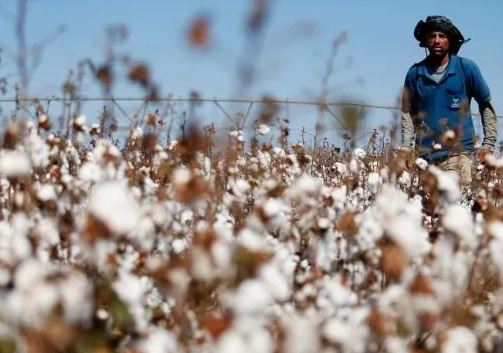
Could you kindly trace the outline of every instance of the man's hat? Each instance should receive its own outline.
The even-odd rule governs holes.
[[[463,36],[457,27],[447,18],[443,16],[428,16],[425,21],[422,20],[417,23],[414,32],[414,36],[419,42],[419,47],[426,47],[426,38],[428,33],[432,31],[440,31],[446,34],[449,39],[450,43],[450,53],[456,55],[463,44],[469,41],[470,39],[465,40]]]

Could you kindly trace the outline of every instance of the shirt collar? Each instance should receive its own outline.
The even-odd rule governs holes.
[[[458,66],[457,63],[459,59],[456,55],[450,55],[449,64],[448,62],[446,74],[451,75],[455,75],[457,72],[456,67]],[[426,60],[423,60],[421,64],[418,69],[418,73],[424,76],[429,77],[431,76],[428,72],[427,68],[426,67]]]

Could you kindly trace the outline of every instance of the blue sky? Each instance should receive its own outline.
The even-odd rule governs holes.
[[[259,76],[247,97],[259,97],[265,93],[279,98],[300,99],[312,99],[318,94],[321,80],[333,39],[343,31],[347,31],[348,41],[341,46],[334,63],[336,69],[330,80],[331,98],[336,99],[345,97],[374,104],[394,105],[407,70],[413,63],[422,59],[425,54],[412,36],[415,23],[431,14],[442,14],[451,18],[464,34],[473,39],[461,49],[460,54],[476,61],[489,84],[497,112],[503,115],[503,68],[501,61],[503,42],[498,37],[503,31],[503,23],[500,19],[503,2],[495,0],[476,1],[432,0],[409,2],[391,0],[383,1],[359,0],[346,1],[326,0],[274,0],[265,30],[264,44],[257,61]],[[30,0],[27,21],[27,41],[33,44],[47,37],[60,25],[66,25],[66,31],[55,39],[44,51],[42,61],[31,81],[30,94],[39,96],[60,95],[60,87],[68,72],[80,59],[87,58],[99,63],[104,57],[105,26],[119,23],[127,24],[130,35],[126,42],[118,46],[118,50],[149,64],[162,95],[172,94],[178,97],[186,97],[191,90],[196,90],[204,97],[235,97],[238,64],[246,42],[244,25],[252,5],[252,0],[85,0]],[[0,76],[16,74],[15,0],[0,2],[0,42],[3,54]],[[211,47],[207,54],[192,50],[185,41],[185,32],[189,22],[199,14],[207,14],[211,20]],[[303,126],[311,130],[316,120],[312,107],[289,106],[289,111],[293,130],[292,135],[296,137]],[[367,129],[389,123],[394,116],[387,110],[370,110]],[[225,121],[222,113],[210,103],[200,112],[205,121],[214,120],[219,124]],[[114,89],[115,96],[138,96],[140,91],[122,79]],[[91,80],[86,80],[85,95],[100,96],[99,87]],[[88,103],[85,112],[91,121],[96,118],[100,106],[96,103]],[[311,35],[299,35],[299,28],[311,28]],[[224,105],[231,112],[237,107]],[[133,106],[125,104],[127,110]]]

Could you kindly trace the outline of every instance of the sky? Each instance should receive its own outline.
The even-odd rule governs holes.
[[[314,100],[318,96],[334,39],[344,31],[348,39],[341,44],[333,62],[334,70],[329,79],[330,100],[351,99],[375,105],[395,105],[407,70],[415,62],[422,60],[426,54],[413,37],[415,23],[429,15],[438,14],[448,16],[470,41],[461,48],[460,55],[473,59],[479,66],[490,88],[497,113],[503,115],[503,67],[501,63],[503,43],[498,37],[503,31],[503,23],[500,19],[503,2],[495,0],[474,1],[454,0],[435,1],[361,0],[272,0],[270,12],[264,27],[262,46],[252,59],[257,69],[256,79],[250,90],[243,92],[238,91],[238,68],[247,52],[246,22],[253,4],[253,0],[85,0],[28,0],[29,12],[26,19],[26,37],[29,45],[45,42],[62,24],[67,29],[44,46],[41,61],[30,82],[30,96],[61,96],[61,86],[69,72],[81,59],[89,59],[98,64],[105,59],[105,30],[109,25],[126,24],[129,37],[116,48],[117,52],[127,54],[133,59],[147,63],[162,96],[188,97],[191,91],[196,91],[204,98],[259,98],[266,94],[281,99]],[[8,76],[10,88],[16,79],[16,0],[0,1],[0,45],[2,49],[0,76]],[[318,115],[313,107],[290,104],[281,112],[289,117],[293,138],[298,139],[302,128],[312,132]],[[208,50],[196,50],[187,43],[186,32],[190,23],[201,14],[210,20],[210,40]],[[382,125],[388,125],[396,118],[390,110],[369,108],[364,133]],[[205,122],[214,121],[217,126],[226,126],[225,114],[211,102],[199,108],[197,118]],[[116,82],[113,94],[118,97],[140,97],[142,91],[124,78]],[[90,76],[85,82],[83,94],[90,97],[100,97],[103,91]],[[90,121],[95,121],[104,103],[95,102],[85,104],[84,112]],[[324,117],[332,139],[337,139],[340,127],[331,116]],[[222,107],[231,114],[248,106],[222,103]],[[120,103],[128,113],[139,103]],[[56,113],[59,109],[54,102],[51,108]],[[13,97],[13,90],[9,89],[6,96]],[[475,118],[476,128],[480,128],[479,118]],[[127,117],[122,117],[121,123],[128,124]]]

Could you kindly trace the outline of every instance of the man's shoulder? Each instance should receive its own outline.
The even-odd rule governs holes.
[[[461,56],[455,56],[460,63],[461,64],[463,65],[463,69],[469,69],[467,70],[475,69],[479,66],[475,63],[475,61],[469,58]]]
[[[416,74],[417,72],[417,71],[420,67],[425,65],[425,60],[423,59],[422,61],[416,62],[411,65],[407,71],[407,76],[411,76]]]

